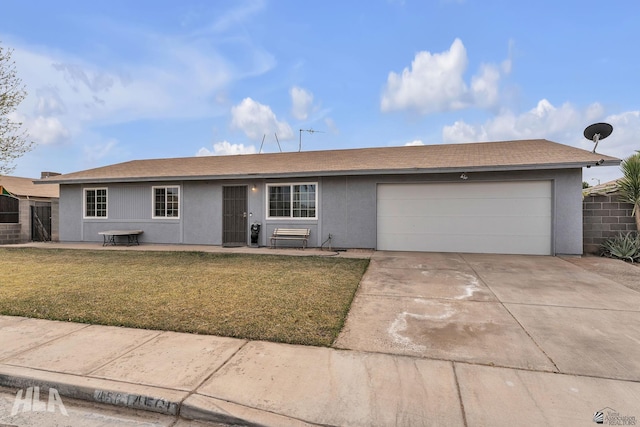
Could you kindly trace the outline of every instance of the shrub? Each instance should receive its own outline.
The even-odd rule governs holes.
[[[602,244],[602,255],[620,259],[627,260],[632,262],[640,260],[640,236],[636,233],[630,232],[625,234],[621,234],[613,238],[609,239]]]

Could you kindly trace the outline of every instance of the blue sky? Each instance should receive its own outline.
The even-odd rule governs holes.
[[[66,173],[134,159],[258,152],[264,136],[263,152],[278,152],[276,133],[283,151],[298,151],[300,129],[314,129],[317,133],[302,132],[302,150],[453,143],[543,138],[590,150],[593,144],[581,136],[585,126],[604,120],[614,125],[614,133],[599,145],[598,152],[624,158],[640,148],[640,57],[636,54],[640,35],[639,2],[442,0],[300,1],[287,0],[187,1],[24,1],[4,2],[0,39],[4,47],[13,48],[19,74],[30,93],[14,117],[23,121],[37,147],[18,161],[14,175],[36,177],[44,170]],[[585,169],[584,179],[592,184],[620,176],[618,167]]]

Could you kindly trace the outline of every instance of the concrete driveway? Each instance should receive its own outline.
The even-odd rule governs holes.
[[[640,269],[614,260],[592,259],[601,263],[613,263],[601,268],[590,267],[585,258],[472,254],[377,252],[373,255],[369,269],[362,281],[343,330],[335,344],[337,348],[413,356],[482,365],[633,381],[640,381],[640,292],[621,283],[633,276],[640,284]]]

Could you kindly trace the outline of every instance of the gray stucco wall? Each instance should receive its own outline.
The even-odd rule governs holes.
[[[184,183],[181,206],[182,210],[182,221],[184,225],[183,242],[191,244],[221,244],[222,240],[222,190],[220,185],[213,184],[204,180],[203,182],[192,182]]]
[[[82,216],[82,187],[79,185],[60,185],[59,214],[59,233],[60,241],[82,241],[82,228],[84,224]]]
[[[321,240],[325,241],[331,233],[332,236],[331,245],[336,248],[376,248],[376,227],[377,217],[376,213],[377,183],[388,177],[348,177],[331,177],[322,179],[323,196],[320,210],[322,225],[321,229],[322,233]]]
[[[119,228],[142,228],[141,242],[222,245],[222,186],[227,185],[247,185],[248,207],[247,229],[254,222],[261,222],[260,245],[270,245],[269,237],[276,227],[311,228],[310,247],[320,246],[331,233],[333,248],[377,248],[376,228],[377,216],[376,210],[377,184],[382,183],[441,182],[460,182],[459,173],[452,174],[358,176],[322,177],[299,179],[228,181],[207,181],[129,184],[108,184],[108,219],[82,219],[83,187],[79,185],[61,185],[60,212],[60,240],[65,241],[101,241],[98,231]],[[470,173],[468,182],[534,180],[553,180],[553,252],[557,254],[582,254],[582,199],[581,190],[582,174],[580,169],[509,172]],[[266,183],[318,182],[318,220],[266,220]],[[151,205],[152,185],[180,185],[180,219],[152,219]],[[299,246],[299,242],[291,242],[290,246]],[[251,233],[247,230],[247,244]]]
[[[377,248],[377,212],[376,203],[377,183],[462,182],[457,174],[397,175],[366,177],[331,177],[322,179],[321,228],[323,241],[331,233],[333,247],[360,248]],[[582,199],[581,190],[582,174],[580,169],[565,170],[477,173],[468,173],[469,178],[466,182],[514,181],[523,180],[553,180],[553,238],[554,254],[582,254]]]

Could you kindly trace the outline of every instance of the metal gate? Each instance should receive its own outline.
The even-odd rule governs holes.
[[[37,205],[35,206],[31,206],[31,239],[34,241],[51,241],[51,205]]]
[[[247,245],[247,186],[224,186],[223,191],[223,246],[243,246]]]

